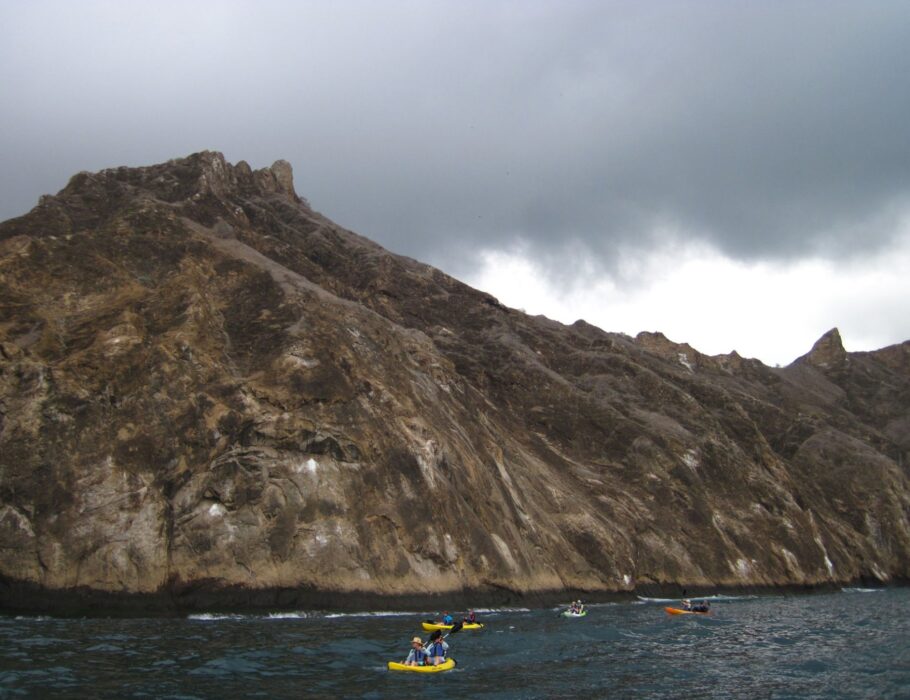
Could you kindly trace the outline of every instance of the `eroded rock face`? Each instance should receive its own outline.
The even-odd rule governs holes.
[[[846,353],[835,329],[792,366],[776,370],[736,355],[709,357],[657,334],[613,335],[580,321],[570,326],[520,313],[426,265],[390,253],[321,217],[296,195],[288,163],[257,171],[211,152],[155,166],[80,174],[24,217],[0,224],[0,574],[3,605],[28,606],[21,590],[142,593],[178,602],[186,591],[207,592],[220,604],[243,604],[244,598],[217,598],[218,591],[308,591],[340,605],[348,595],[405,596],[416,590],[534,593],[556,590],[629,591],[645,585],[752,586],[905,579],[910,575],[910,342],[871,353]]]

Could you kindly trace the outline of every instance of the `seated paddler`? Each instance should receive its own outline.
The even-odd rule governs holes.
[[[405,665],[412,666],[421,666],[426,665],[429,657],[421,638],[415,636],[412,640],[411,645],[412,647],[404,663]]]

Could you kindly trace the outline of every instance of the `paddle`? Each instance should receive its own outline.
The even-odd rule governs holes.
[[[464,625],[463,621],[453,623],[452,629],[444,635],[440,636],[439,639],[445,639],[449,636],[458,632],[462,629]],[[432,635],[429,641],[432,642],[433,640]]]
[[[464,624],[463,621],[454,622],[451,630],[446,634],[435,638],[440,641],[445,640],[449,636],[458,632],[462,629]],[[435,641],[432,635],[428,641],[428,644],[431,644]],[[439,631],[432,633],[435,634]]]

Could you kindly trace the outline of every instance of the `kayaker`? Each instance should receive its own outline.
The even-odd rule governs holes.
[[[429,656],[424,646],[421,638],[416,636],[411,640],[412,647],[404,663],[405,665],[412,666],[421,666],[426,664]]]
[[[691,611],[694,612],[705,613],[709,612],[710,608],[710,604],[706,601],[702,601],[699,603],[691,606]]]
[[[690,599],[683,599],[682,604],[682,609],[686,610],[687,611],[692,611],[692,604]]]
[[[453,617],[446,611],[444,611],[442,619],[442,624],[447,625],[452,625],[453,623]]]
[[[440,630],[436,630],[431,634],[429,644],[426,650],[428,657],[428,663],[432,665],[438,665],[444,662],[449,647],[445,641]]]
[[[470,610],[467,617],[464,618],[465,623],[474,624],[476,623],[476,616],[474,610]]]

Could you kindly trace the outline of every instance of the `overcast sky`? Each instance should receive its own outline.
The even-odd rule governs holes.
[[[832,326],[839,326],[848,350],[874,349],[910,337],[910,2],[532,2],[280,2],[0,1],[0,220],[27,212],[42,193],[57,192],[76,171],[154,163],[208,148],[260,168],[281,157],[293,163],[297,191],[322,213],[393,250],[431,263],[514,306],[570,323],[579,317],[613,332],[659,331],[711,355],[735,350],[771,364],[791,362]]]

